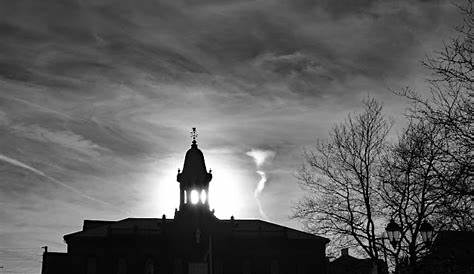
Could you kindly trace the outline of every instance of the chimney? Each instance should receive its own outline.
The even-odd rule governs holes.
[[[341,250],[341,256],[349,256],[349,248],[344,248],[342,249]]]

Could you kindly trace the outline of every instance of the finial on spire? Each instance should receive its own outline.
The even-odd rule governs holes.
[[[195,127],[193,127],[191,133],[190,131],[192,139],[192,144],[196,144],[196,139],[198,135],[198,134]]]

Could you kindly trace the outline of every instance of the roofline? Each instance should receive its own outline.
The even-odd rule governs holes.
[[[166,218],[167,219],[159,218],[135,218],[130,217],[115,221],[103,220],[99,220],[85,219],[83,223],[87,222],[85,221],[96,222],[100,222],[104,224],[102,225],[108,225],[124,221],[129,220],[144,220],[142,219],[151,220],[167,220],[167,221],[172,220],[174,219],[170,219]],[[67,234],[63,236],[64,241],[68,242],[68,238],[81,233],[85,231],[83,225],[83,229],[82,230]],[[97,228],[99,227],[94,227]],[[95,228],[90,228],[93,229]]]
[[[53,252],[47,251],[49,252],[45,252],[45,254],[52,255],[62,255],[66,256],[64,255],[70,255],[66,252]]]
[[[88,219],[84,219],[82,227],[82,230],[70,233],[63,236],[64,241],[68,242],[67,241],[67,238],[71,238],[70,237],[80,233],[84,231],[86,221],[87,222],[94,222],[103,223],[104,225],[114,223],[119,221],[100,220]]]
[[[220,221],[230,222],[237,221],[250,221],[264,223],[271,225],[276,226],[282,229],[304,234],[309,237],[323,241],[326,244],[330,242],[330,239],[320,236],[307,232],[288,227],[278,224],[259,219],[217,219]],[[86,221],[97,222],[101,222],[107,225],[124,221],[129,220],[147,220],[174,221],[174,218],[167,219],[159,218],[136,218],[131,217],[115,221],[95,220],[84,220],[84,224]],[[84,228],[83,230],[64,235],[62,239],[67,242],[69,238],[80,233],[84,232]]]
[[[221,218],[221,221],[231,221],[229,222],[236,221],[253,221],[265,223],[272,225],[277,226],[283,229],[290,230],[296,232],[305,234],[311,237],[317,238],[324,241],[326,244],[330,242],[330,239],[320,236],[304,231],[299,230],[281,225],[276,223],[274,223],[259,219],[233,219],[235,220],[230,219],[226,219],[222,220]]]

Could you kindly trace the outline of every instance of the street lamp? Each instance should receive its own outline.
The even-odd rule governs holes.
[[[433,235],[434,229],[432,225],[430,224],[425,220],[420,226],[420,231],[422,238],[423,242],[428,246],[432,243],[431,242]]]
[[[388,238],[393,248],[396,248],[396,246],[400,239],[401,235],[401,229],[399,225],[392,219],[391,220],[385,229],[387,233]]]
[[[397,245],[400,241],[401,235],[401,228],[392,218],[385,228],[389,240],[393,248],[396,249]],[[421,224],[419,230],[423,241],[428,248],[430,245],[434,234],[434,230],[433,226],[429,224],[425,219]],[[399,273],[398,268],[398,252],[396,252],[395,257],[395,263],[396,273]],[[412,268],[417,266],[413,265]]]

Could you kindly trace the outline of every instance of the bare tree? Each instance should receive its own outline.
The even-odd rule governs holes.
[[[329,140],[323,141],[319,140],[313,149],[305,153],[305,164],[298,174],[301,185],[308,190],[308,195],[295,207],[294,216],[302,220],[310,231],[330,236],[334,244],[352,244],[359,247],[368,257],[375,259],[379,258],[378,234],[376,220],[381,212],[379,198],[376,192],[378,188],[377,174],[380,163],[380,157],[384,153],[386,137],[391,127],[391,123],[386,120],[382,114],[382,105],[373,99],[368,99],[364,102],[364,108],[363,112],[354,116],[349,115],[345,121],[331,129]]]
[[[431,80],[430,96],[424,97],[410,89],[403,90],[401,94],[410,100],[411,107],[408,114],[410,118],[430,124],[439,135],[439,140],[445,140],[439,143],[438,148],[442,150],[444,154],[443,160],[444,164],[437,167],[438,175],[444,177],[445,184],[442,186],[446,192],[459,195],[470,196],[474,195],[472,176],[474,172],[473,161],[474,133],[473,129],[474,121],[473,88],[474,76],[473,49],[474,27],[473,0],[466,0],[464,5],[458,7],[464,15],[463,24],[456,28],[457,36],[447,43],[442,50],[432,57],[427,58],[423,64],[432,72],[433,76]]]
[[[459,7],[466,16],[463,25],[457,28],[458,36],[445,45],[444,49],[435,56],[427,59],[424,64],[433,74],[429,96],[425,97],[407,88],[401,94],[407,98],[410,104],[408,115],[410,123],[396,144],[388,146],[385,141],[391,125],[382,115],[382,106],[373,99],[364,100],[364,112],[354,116],[349,115],[345,121],[332,129],[327,141],[318,140],[316,146],[305,153],[305,164],[297,174],[301,185],[308,190],[307,195],[295,208],[294,216],[302,221],[310,232],[325,234],[331,238],[333,246],[354,245],[372,259],[380,258],[382,251],[391,253],[392,258],[406,258],[408,266],[413,269],[426,249],[421,241],[420,230],[422,222],[428,220],[439,230],[470,230],[474,229],[472,200],[474,192],[472,183],[474,135],[473,130],[473,83],[474,69],[472,59],[473,29],[474,21],[472,0],[467,0],[466,5]],[[382,229],[389,218],[395,218],[403,230],[401,240],[393,250],[383,244]]]
[[[443,50],[439,52],[433,57],[429,57],[423,64],[430,69],[436,77],[435,81],[441,81],[449,83],[461,84],[465,85],[472,90],[474,72],[473,53],[473,32],[474,28],[473,5],[473,0],[465,0],[463,5],[458,5],[458,7],[463,16],[463,24],[455,28],[458,37],[455,37],[444,46]]]
[[[436,230],[451,229],[461,226],[456,221],[463,220],[465,225],[472,224],[472,217],[470,213],[470,201],[465,197],[448,192],[441,186],[445,184],[444,177],[438,175],[439,166],[444,164],[444,152],[441,144],[446,141],[440,137],[439,129],[431,124],[419,121],[410,123],[396,144],[392,146],[390,152],[384,159],[380,170],[381,188],[379,192],[382,198],[386,217],[390,216],[401,226],[401,238],[397,245],[395,250],[389,248],[384,250],[392,254],[394,258],[403,257],[408,259],[406,263],[409,268],[413,270],[417,267],[418,259],[428,250],[420,237],[420,229],[423,222],[428,220],[435,226]],[[456,208],[458,215],[447,214],[447,206]]]
[[[379,192],[385,206],[385,214],[397,220],[402,230],[402,237],[395,250],[385,249],[396,257],[406,258],[406,264],[410,270],[416,269],[418,260],[427,250],[420,238],[420,227],[423,221],[429,220],[436,230],[472,230],[474,226],[472,200],[474,194],[472,181],[474,136],[473,129],[473,79],[474,73],[472,44],[474,35],[473,31],[474,21],[472,0],[468,0],[460,8],[465,16],[464,23],[456,29],[458,36],[445,45],[442,51],[429,58],[423,64],[434,74],[430,82],[430,94],[426,98],[410,89],[403,90],[402,95],[409,99],[410,105],[408,116],[411,122],[399,139],[398,143],[394,144],[384,160],[380,175],[382,188]]]

